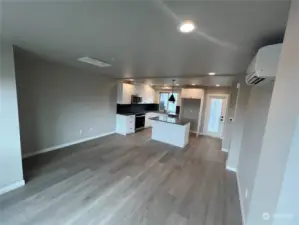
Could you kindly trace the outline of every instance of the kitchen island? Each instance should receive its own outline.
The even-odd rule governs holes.
[[[190,122],[185,120],[179,120],[181,119],[165,116],[157,116],[159,117],[154,117],[149,119],[152,120],[152,139],[158,141],[162,142],[182,148],[186,146],[189,142]]]

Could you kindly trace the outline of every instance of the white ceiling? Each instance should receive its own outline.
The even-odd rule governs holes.
[[[209,72],[214,72],[225,77],[230,80],[228,76],[242,73],[247,67],[257,49],[261,46],[281,41],[285,29],[290,1],[241,1],[216,1],[212,0],[194,1],[154,1],[150,0],[130,1],[125,0],[121,1],[50,1],[44,0],[31,2],[27,0],[23,3],[11,1],[3,3],[2,14],[2,30],[1,35],[18,46],[50,59],[118,78],[175,77],[187,78],[205,75]],[[112,64],[111,68],[99,68],[76,61],[76,59],[85,56],[90,56]],[[192,19],[198,27],[196,32],[187,35],[177,32],[179,22],[186,19]]]

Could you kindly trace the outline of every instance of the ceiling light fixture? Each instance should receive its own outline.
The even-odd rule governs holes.
[[[182,33],[189,33],[193,31],[194,31],[195,27],[195,23],[194,25],[193,21],[189,20],[184,21],[180,26],[179,29]]]
[[[112,65],[105,62],[101,61],[97,59],[92,58],[85,56],[87,57],[82,57],[77,59],[78,61],[94,65],[94,66],[103,67],[101,68],[105,67],[109,67],[112,66]]]
[[[207,74],[211,75],[215,75],[217,73],[213,72],[211,72]]]
[[[171,102],[175,103],[174,102],[176,101],[173,94],[174,88],[174,84],[175,80],[173,80],[172,93],[168,101]]]
[[[193,86],[196,86],[194,85],[196,84],[192,83]]]
[[[219,87],[220,85],[221,84],[216,84],[216,87]]]

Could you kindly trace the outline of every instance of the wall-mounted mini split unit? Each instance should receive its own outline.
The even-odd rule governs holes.
[[[281,52],[282,44],[274,44],[276,45],[271,45],[263,47],[259,49],[256,55],[253,59],[251,63],[246,72],[246,76],[245,80],[248,85],[251,85],[264,84],[275,80],[276,75]]]
[[[107,63],[93,58],[87,57],[80,57],[82,58],[78,58],[78,61],[94,65],[94,66],[103,67],[101,68],[105,67],[109,67],[113,65]]]

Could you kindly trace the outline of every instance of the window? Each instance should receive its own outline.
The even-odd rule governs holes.
[[[161,110],[169,112],[174,113],[176,112],[176,108],[178,99],[178,93],[173,93],[174,97],[177,100],[173,103],[174,102],[169,102],[168,100],[172,93],[165,92],[161,92],[159,98],[159,110]]]

